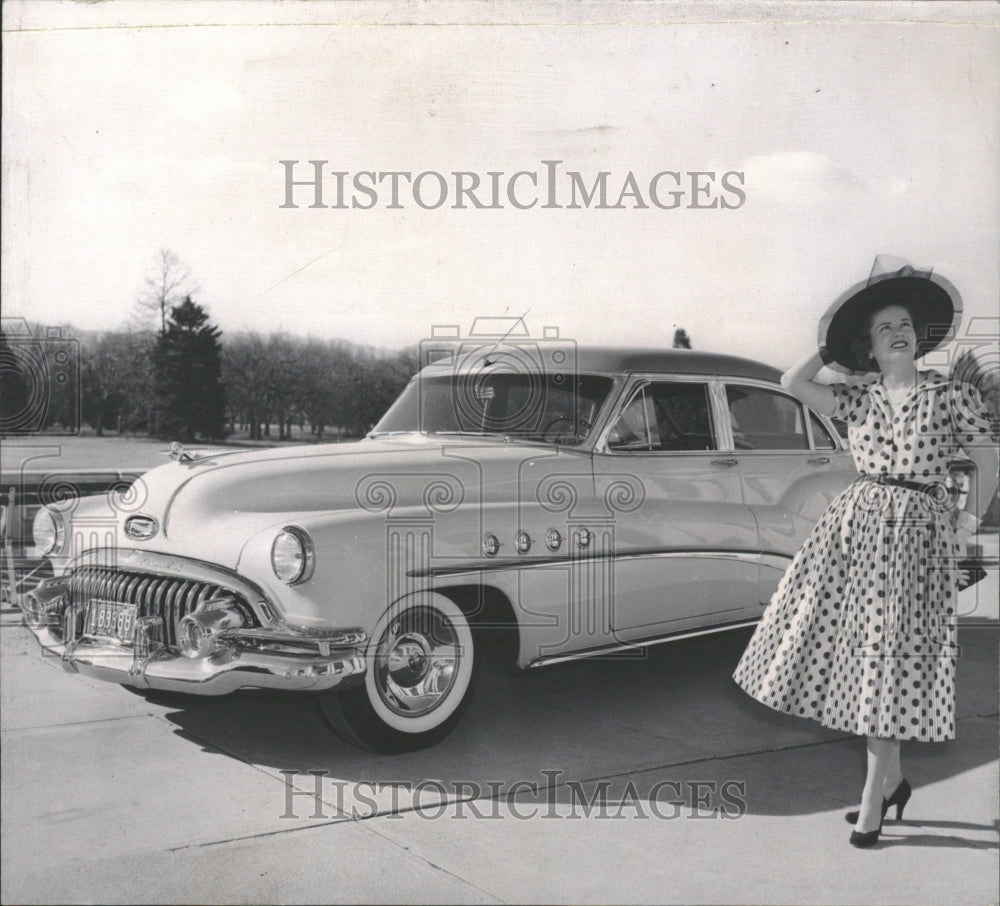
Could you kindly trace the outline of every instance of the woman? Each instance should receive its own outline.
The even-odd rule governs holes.
[[[771,708],[816,719],[825,726],[867,737],[867,773],[859,810],[847,816],[857,824],[849,842],[862,848],[877,843],[885,814],[893,804],[900,819],[911,792],[900,765],[900,739],[934,741],[954,738],[956,561],[996,488],[997,457],[985,411],[977,390],[932,371],[918,371],[915,359],[954,335],[962,312],[960,298],[950,282],[908,267],[892,274],[874,276],[840,296],[820,323],[820,350],[789,370],[781,382],[815,411],[845,420],[859,478],[831,504],[789,566],[733,676],[748,693]],[[963,511],[956,511],[945,486],[950,462],[961,453],[976,463],[976,477]],[[823,385],[813,380],[824,363],[845,372],[878,373],[869,383]]]

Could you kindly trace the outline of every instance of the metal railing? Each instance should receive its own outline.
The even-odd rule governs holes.
[[[32,471],[13,470],[0,473],[0,607],[7,608],[18,606],[20,597],[52,574],[50,564],[33,546],[32,525],[35,514],[41,506],[55,503],[64,506],[79,498],[105,494],[113,490],[126,488],[142,474],[144,470],[80,470],[68,471],[38,470]]]

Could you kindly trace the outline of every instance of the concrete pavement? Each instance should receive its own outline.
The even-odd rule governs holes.
[[[865,764],[859,740],[775,713],[747,698],[728,678],[749,633],[730,633],[651,649],[641,658],[580,662],[521,676],[485,674],[463,725],[436,749],[392,758],[357,752],[327,733],[309,698],[247,692],[219,700],[151,699],[64,672],[7,613],[0,628],[2,696],[2,902],[591,902],[996,904],[998,887],[997,628],[972,601],[964,607],[978,615],[961,630],[958,740],[938,745],[904,744],[904,765],[915,791],[902,822],[887,821],[883,841],[869,852],[850,848],[843,813],[859,794]]]

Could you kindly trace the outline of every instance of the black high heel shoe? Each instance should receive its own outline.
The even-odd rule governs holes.
[[[867,848],[872,846],[877,843],[882,830],[882,821],[876,830],[865,832],[852,831],[849,840],[850,844],[858,848]]]
[[[904,778],[889,798],[883,798],[882,807],[882,819],[884,820],[891,805],[896,805],[896,821],[902,820],[903,811],[912,794],[912,788],[908,781]],[[856,824],[859,816],[859,810],[853,810],[845,813],[845,820],[851,824]]]

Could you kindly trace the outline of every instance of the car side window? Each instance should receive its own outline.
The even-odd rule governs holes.
[[[770,390],[749,386],[727,385],[726,392],[735,448],[739,450],[805,450],[809,448],[801,404],[792,398]]]
[[[815,414],[810,411],[810,417],[812,429],[813,445],[815,450],[836,450],[838,445],[827,429]]]
[[[704,451],[718,449],[712,431],[707,384],[695,382],[649,382],[639,386],[623,410],[608,435],[608,447],[612,450],[622,452]]]

